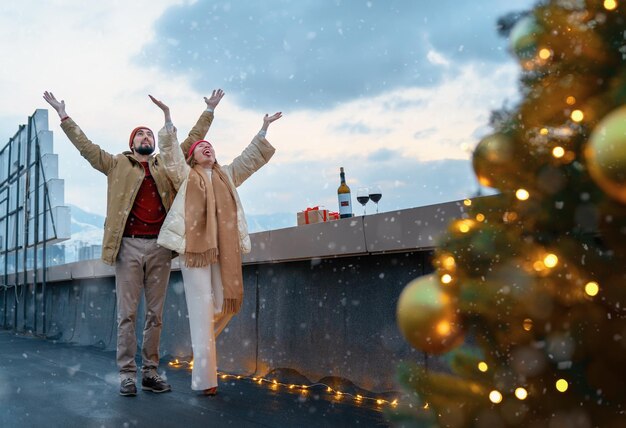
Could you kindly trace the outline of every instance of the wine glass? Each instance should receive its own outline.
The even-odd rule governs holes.
[[[357,201],[363,205],[364,209],[364,214],[362,215],[366,215],[366,209],[365,207],[370,198],[369,196],[369,192],[368,188],[364,187],[360,187],[357,191]]]
[[[376,213],[378,213],[378,203],[382,197],[382,191],[380,186],[374,186],[369,188],[369,197],[376,205]]]

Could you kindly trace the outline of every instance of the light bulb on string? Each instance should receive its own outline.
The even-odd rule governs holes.
[[[547,254],[544,258],[543,263],[547,268],[554,268],[558,263],[558,258],[555,254],[549,253],[551,254]]]
[[[545,60],[549,59],[552,55],[552,51],[550,49],[546,48],[543,48],[539,50],[538,55],[541,60]]]
[[[496,390],[492,390],[489,395],[489,398],[491,402],[495,404],[499,404],[501,402],[503,398],[501,393],[500,392]]]
[[[389,400],[382,398],[370,397],[359,394],[355,394],[339,391],[323,383],[318,383],[310,385],[305,385],[287,384],[280,382],[275,379],[270,379],[262,377],[254,376],[231,375],[226,373],[218,373],[218,377],[222,379],[234,378],[251,380],[259,385],[267,384],[269,389],[276,391],[281,385],[290,390],[299,389],[301,393],[306,395],[310,387],[319,386],[324,387],[327,393],[331,394],[332,398],[339,399],[347,398],[351,397],[356,404],[362,404],[366,402],[374,403],[378,405],[377,409],[382,410],[381,406],[384,405],[395,407],[399,405],[398,399]],[[171,367],[180,368],[185,367],[190,370],[193,368],[193,360],[189,361],[179,360],[177,358],[167,364]]]
[[[579,111],[578,109],[571,112],[570,117],[573,121],[577,123],[581,122],[584,118],[584,114],[580,109]]]
[[[510,223],[515,221],[518,217],[517,213],[513,211],[508,211],[503,214],[503,221],[506,223]]]
[[[460,220],[456,223],[457,225],[457,229],[462,233],[468,233],[474,225],[474,221],[470,219],[463,219],[465,220]]]
[[[565,152],[565,150],[560,146],[555,146],[552,151],[552,155],[556,158],[561,158],[564,156]]]
[[[597,295],[599,291],[599,287],[598,283],[594,281],[589,281],[585,286],[585,293],[590,296],[592,297]]]
[[[530,195],[528,191],[525,189],[521,188],[517,190],[515,194],[517,199],[523,201],[529,199]]]
[[[445,257],[442,262],[443,267],[448,270],[452,270],[455,269],[456,265],[456,263],[454,257],[450,255],[449,255]]]
[[[518,387],[515,391],[515,396],[520,400],[524,400],[527,398],[528,394],[526,389],[522,387]]]
[[[604,0],[604,1],[603,5],[605,9],[611,11],[616,9],[617,7],[617,1],[615,0]]]
[[[525,318],[522,325],[525,331],[529,331],[532,330],[533,324],[533,323],[532,319],[528,318]]]

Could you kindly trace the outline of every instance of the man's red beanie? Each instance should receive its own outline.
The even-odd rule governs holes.
[[[132,131],[130,135],[129,142],[129,146],[132,151],[133,147],[133,141],[136,134],[139,130],[144,129],[145,129],[153,133],[154,136],[154,134],[151,129],[145,126],[139,126],[132,130]]]

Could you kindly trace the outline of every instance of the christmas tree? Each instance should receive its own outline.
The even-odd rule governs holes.
[[[398,325],[411,346],[431,354],[447,353],[451,372],[435,372],[417,366],[403,370],[402,379],[429,410],[434,425],[456,427],[625,427],[626,419],[626,106],[626,0],[552,0],[542,2],[515,23],[509,35],[511,49],[520,63],[522,99],[514,109],[494,114],[494,132],[478,143],[473,154],[473,166],[480,184],[499,190],[497,195],[466,201],[468,215],[450,224],[434,255],[435,273],[408,283],[398,302]]]

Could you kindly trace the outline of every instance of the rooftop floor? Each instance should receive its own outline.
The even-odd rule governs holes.
[[[173,392],[162,394],[139,391],[137,397],[123,397],[118,394],[119,382],[114,353],[91,347],[74,346],[31,337],[17,336],[11,332],[0,330],[0,427],[165,427],[174,426],[197,427],[203,426],[220,427],[379,427],[388,425],[382,412],[372,406],[336,402],[323,393],[312,392],[305,395],[284,390],[276,391],[248,380],[221,381],[217,397],[205,397],[190,389],[190,373],[184,369],[165,368],[165,372]]]

